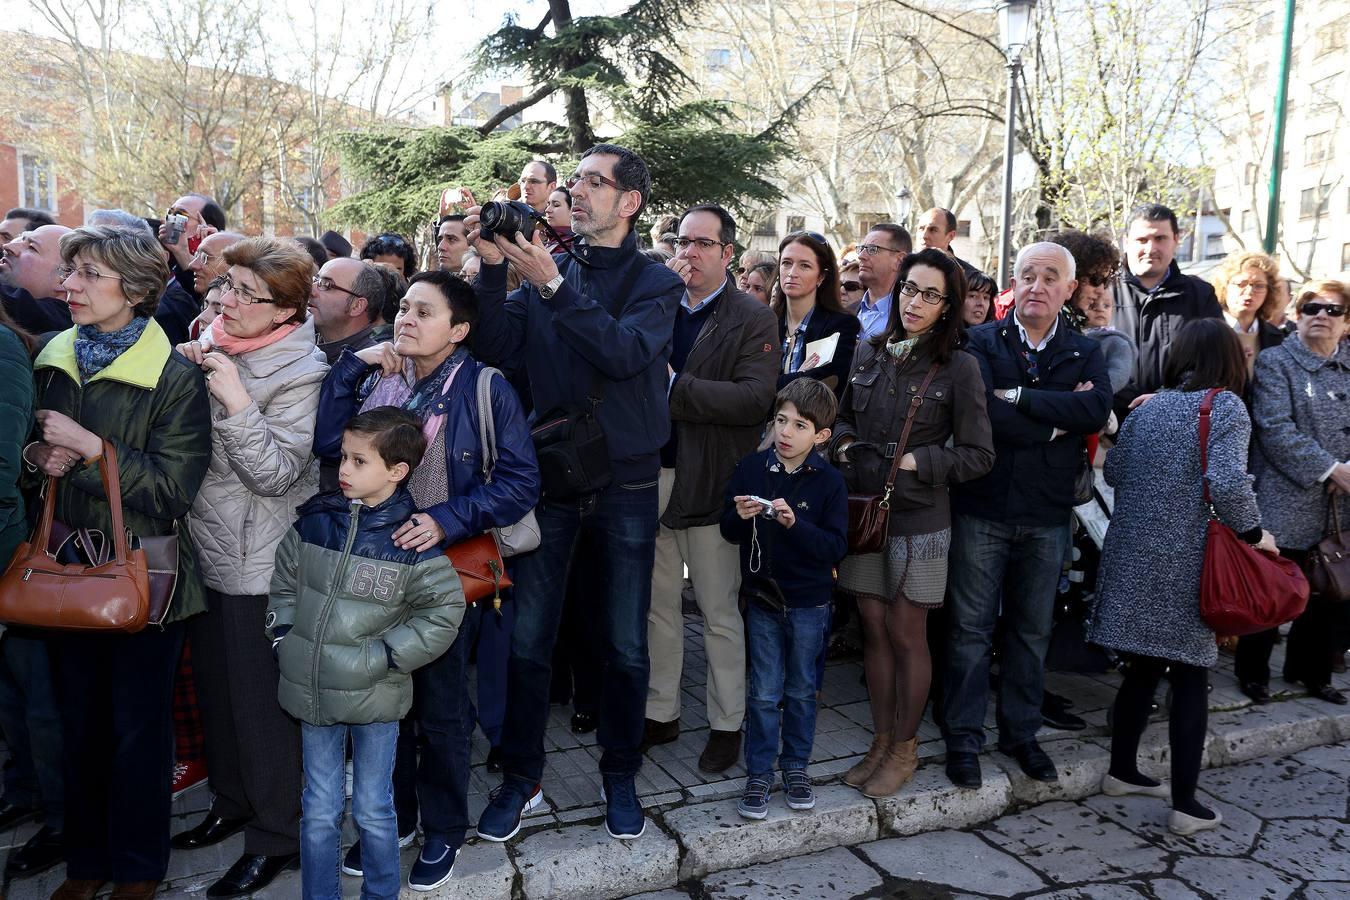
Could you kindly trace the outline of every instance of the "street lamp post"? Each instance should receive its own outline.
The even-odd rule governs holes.
[[[1008,77],[1008,91],[1007,100],[1000,244],[998,267],[998,286],[1000,290],[1008,286],[1011,269],[1012,238],[1011,229],[1013,163],[1015,152],[1015,126],[1017,99],[1017,85],[1021,70],[1021,54],[1030,37],[1031,18],[1036,0],[1002,0],[997,7],[1001,45],[1007,61]]]
[[[897,210],[899,217],[899,224],[907,229],[909,228],[909,221],[913,205],[913,196],[911,192],[908,188],[902,188],[896,193],[897,206]]]

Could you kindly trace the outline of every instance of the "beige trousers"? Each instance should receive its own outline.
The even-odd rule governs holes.
[[[684,622],[681,607],[683,565],[687,565],[704,624],[707,717],[713,730],[738,731],[743,723],[746,696],[744,623],[737,604],[740,576],[738,547],[724,540],[716,524],[683,529],[658,528],[648,627],[650,674],[646,717],[659,722],[672,722],[680,717]],[[662,469],[659,478],[659,510],[663,514],[673,490],[674,469]]]

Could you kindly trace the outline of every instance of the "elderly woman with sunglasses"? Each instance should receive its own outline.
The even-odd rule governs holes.
[[[235,896],[261,889],[298,857],[301,776],[299,727],[277,704],[278,667],[263,628],[277,546],[295,518],[295,508],[317,490],[317,467],[312,465],[312,447],[320,389],[328,368],[316,343],[315,321],[307,316],[316,267],[308,253],[290,241],[250,237],[224,250],[227,271],[221,311],[200,340],[179,345],[179,351],[206,373],[212,426],[208,474],[194,500],[188,522],[201,564],[210,610],[190,623],[189,634],[204,726],[206,755],[214,801],[202,822],[172,839],[175,849],[206,848],[243,829],[243,854],[208,891],[208,897]]]
[[[1252,462],[1258,504],[1264,524],[1273,534],[1282,555],[1302,563],[1323,535],[1331,503],[1350,489],[1350,375],[1350,352],[1343,340],[1350,329],[1350,283],[1328,280],[1309,283],[1297,298],[1297,333],[1257,356],[1251,402],[1254,431]],[[1340,649],[1346,626],[1345,605],[1314,597],[1289,631],[1284,668],[1285,681],[1302,681],[1311,695],[1341,706],[1348,697],[1330,684],[1333,653]],[[1273,630],[1240,639],[1235,668],[1242,691],[1259,704],[1269,701],[1269,658],[1277,633]],[[1342,526],[1350,529],[1350,502],[1338,503]]]

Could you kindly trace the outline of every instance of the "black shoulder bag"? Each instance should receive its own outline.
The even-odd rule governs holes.
[[[604,375],[594,369],[589,394],[585,400],[567,402],[539,415],[530,433],[536,452],[544,498],[561,501],[599,492],[610,485],[612,476],[606,438],[598,416],[598,406],[604,399]],[[648,261],[637,253],[628,268],[618,293],[620,314],[637,279]]]

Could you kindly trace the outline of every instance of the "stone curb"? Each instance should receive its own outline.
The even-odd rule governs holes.
[[[675,887],[679,882],[713,873],[886,838],[975,825],[1024,807],[1055,800],[1080,800],[1098,793],[1109,762],[1109,737],[1055,740],[1046,745],[1061,774],[1058,783],[1044,785],[1025,776],[1013,760],[995,751],[983,754],[984,785],[975,791],[952,787],[938,759],[925,759],[912,781],[896,796],[875,802],[837,781],[818,785],[816,809],[804,813],[788,810],[779,791],[771,795],[769,817],[750,823],[736,813],[736,797],[664,808],[648,806],[647,831],[639,841],[613,841],[595,820],[538,830],[506,847],[478,842],[466,845],[452,880],[436,892],[414,894],[405,890],[403,898],[514,898],[520,900],[617,897]],[[1283,756],[1316,746],[1350,740],[1350,710],[1328,712],[1324,702],[1297,699],[1211,714],[1204,758],[1205,768],[1234,765],[1259,758]],[[1153,777],[1170,777],[1166,722],[1150,724],[1140,743],[1140,769]]]

